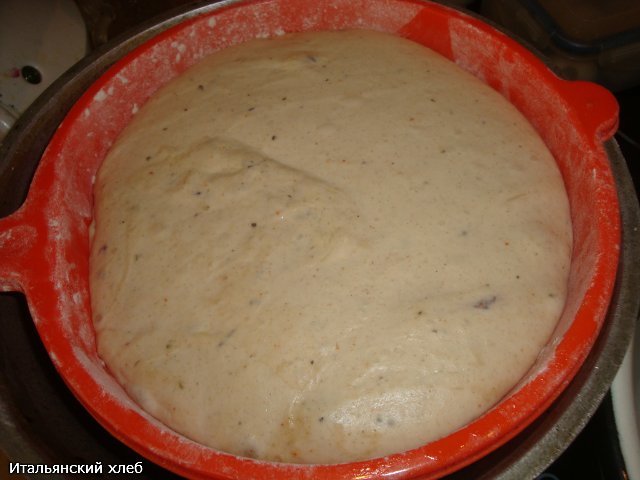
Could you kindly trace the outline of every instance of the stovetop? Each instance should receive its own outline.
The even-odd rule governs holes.
[[[13,293],[2,293],[0,297],[0,398],[0,429],[10,435],[0,443],[0,479],[8,473],[7,462],[90,465],[100,461],[104,465],[130,465],[140,462],[143,467],[139,478],[160,479],[179,478],[144,459],[112,437],[88,414],[66,387],[51,363],[31,320],[24,296]],[[583,430],[560,457],[539,476],[537,480],[566,480],[579,478],[583,480],[619,480],[628,479],[618,441],[610,394],[608,394]],[[616,139],[625,158],[637,191],[640,186],[640,85],[615,94],[620,105],[620,129]],[[10,460],[1,455],[2,446],[13,454]],[[163,4],[180,4],[175,0]],[[100,2],[86,2],[90,6]]]

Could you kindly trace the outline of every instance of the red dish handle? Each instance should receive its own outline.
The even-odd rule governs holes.
[[[593,132],[595,141],[599,143],[603,142],[613,137],[618,127],[619,119],[619,108],[616,100],[612,93],[599,85],[590,82],[582,81],[572,81],[563,83],[566,97],[576,109],[579,113],[579,117],[589,132]]]
[[[42,263],[47,261],[45,249],[42,244],[44,235],[42,228],[37,225],[37,217],[29,214],[24,205],[12,215],[0,219],[0,291],[16,291],[25,292],[27,287],[26,280],[31,277],[26,272],[42,267]]]

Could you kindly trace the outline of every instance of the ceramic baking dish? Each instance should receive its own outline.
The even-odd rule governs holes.
[[[191,478],[267,479],[326,478],[436,478],[457,470],[501,446],[533,422],[558,397],[583,363],[603,326],[616,279],[620,246],[620,216],[616,184],[603,143],[614,134],[617,124],[617,105],[611,93],[591,83],[562,81],[526,48],[477,18],[440,4],[414,0],[260,0],[239,2],[221,2],[199,10],[123,56],[92,84],[74,104],[48,143],[22,208],[0,221],[0,284],[4,290],[23,292],[44,345],[58,371],[76,397],[105,428],[124,443],[165,468]],[[528,375],[495,407],[462,429],[417,449],[363,462],[334,465],[292,465],[262,462],[230,455],[199,445],[161,424],[138,407],[111,376],[96,352],[89,297],[89,228],[92,218],[92,189],[96,171],[117,136],[144,102],[160,87],[208,54],[253,38],[274,36],[297,31],[342,29],[369,28],[399,35],[430,47],[498,90],[528,118],[553,153],[564,179],[570,202],[574,239],[568,299],[557,328]]]

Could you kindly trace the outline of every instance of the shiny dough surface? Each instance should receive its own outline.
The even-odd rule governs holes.
[[[482,414],[504,396],[526,373],[551,334],[564,305],[572,242],[568,204],[563,183],[552,156],[527,121],[500,95],[441,56],[411,41],[380,33],[356,31],[293,34],[250,42],[213,54],[165,86],[142,107],[111,149],[96,178],[94,232],[91,256],[92,307],[99,352],[115,377],[144,409],[183,435],[226,452],[262,459],[298,463],[332,463],[365,459],[410,449],[450,433]]]

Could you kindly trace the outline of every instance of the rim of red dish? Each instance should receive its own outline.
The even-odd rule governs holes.
[[[165,468],[193,478],[375,478],[388,475],[394,478],[439,477],[469,464],[513,438],[547,408],[576,373],[598,335],[612,294],[618,262],[620,228],[616,190],[602,142],[613,134],[617,125],[617,107],[612,96],[602,89],[583,82],[566,82],[557,78],[528,50],[482,21],[448,7],[418,0],[337,0],[288,2],[284,0],[257,0],[245,2],[226,2],[164,31],[122,58],[91,86],[70,111],[47,148],[25,205],[15,214],[0,221],[0,235],[12,237],[12,242],[0,245],[0,252],[8,260],[0,270],[5,289],[25,291],[34,320],[50,357],[73,392],[101,424],[124,443]],[[201,53],[177,58],[181,50],[171,45],[186,39],[191,32],[227,26],[237,34],[234,43],[256,36],[254,31],[232,29],[244,22],[255,22],[257,13],[281,17],[265,27],[269,36],[302,29],[300,19],[313,12],[319,18],[313,28],[356,26],[364,11],[373,25],[426,44],[483,79],[514,103],[540,132],[557,159],[569,190],[581,188],[572,184],[571,162],[561,163],[566,149],[589,165],[585,167],[597,180],[597,190],[588,192],[597,208],[590,220],[596,227],[587,237],[599,255],[585,259],[590,275],[583,297],[570,313],[572,319],[563,335],[548,349],[549,361],[489,412],[456,432],[417,449],[367,461],[334,465],[294,465],[263,462],[218,452],[188,440],[160,424],[133,404],[112,393],[121,388],[100,371],[95,346],[86,325],[72,323],[76,310],[88,312],[88,293],[60,291],[49,278],[60,274],[60,263],[88,255],[88,226],[91,220],[90,204],[70,213],[68,193],[63,193],[69,175],[77,177],[78,185],[90,192],[93,172],[113,139],[134,113],[117,103],[108,91],[139,65],[151,65],[147,61],[156,50],[175,53],[174,61],[138,77],[139,84],[131,95],[142,102],[162,83],[157,75],[176,76],[194,62]],[[526,95],[533,89],[551,99],[552,106],[572,121],[571,149],[555,137],[561,134],[548,118],[554,112],[540,108]],[[86,125],[87,113],[106,100],[116,103],[102,111],[113,115],[113,123],[90,140],[79,126]],[[87,283],[88,265],[78,262],[62,272]],[[54,247],[55,263],[47,259],[52,253],[51,238],[57,235],[71,234],[73,243]],[[504,63],[519,66],[507,75],[494,68],[488,49]],[[403,10],[402,18],[383,19],[382,8]],[[46,291],[65,295],[71,307],[60,308],[60,299],[41,293]],[[81,166],[59,170],[72,156]],[[583,198],[577,193],[572,203],[572,213]],[[78,143],[85,147],[85,152],[69,153]],[[572,262],[573,278],[584,272]],[[467,44],[462,51],[456,43],[463,37]],[[69,334],[78,337],[72,344]]]

